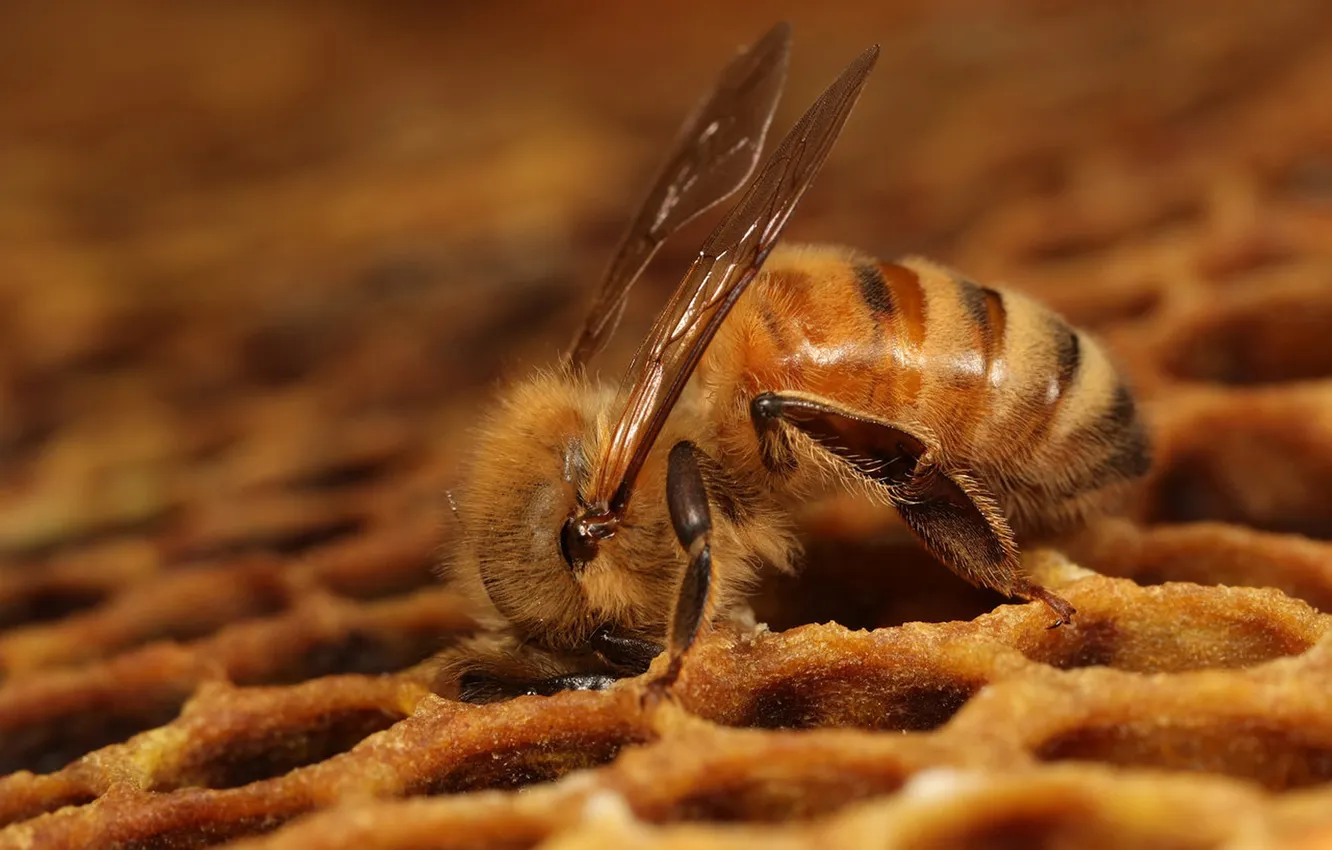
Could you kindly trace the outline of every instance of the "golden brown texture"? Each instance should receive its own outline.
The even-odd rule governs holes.
[[[1315,847],[1332,835],[1332,620],[1332,459],[1332,13],[1323,2],[861,4],[813,13],[795,5],[646,12],[635,4],[401,5],[90,3],[69,7],[22,0],[0,13],[0,561],[0,847],[200,847],[247,839],[272,847],[1148,846]],[[430,572],[451,531],[442,494],[491,381],[548,358],[566,343],[620,227],[680,117],[729,53],[782,14],[796,25],[792,79],[778,130],[869,40],[884,44],[880,65],[820,179],[791,223],[791,238],[841,241],[884,257],[914,251],[1038,295],[1105,338],[1140,388],[1160,451],[1131,516],[1097,523],[1061,559],[1036,553],[1034,569],[1080,610],[1077,626],[1047,632],[1045,612],[970,590],[910,546],[864,540],[883,515],[854,504],[809,517],[820,538],[804,577],[770,582],[755,604],[774,632],[710,634],[687,664],[675,704],[644,714],[636,686],[475,708],[443,699],[429,658],[470,622]],[[607,362],[619,365],[700,237],[687,235],[669,246],[641,291]]]

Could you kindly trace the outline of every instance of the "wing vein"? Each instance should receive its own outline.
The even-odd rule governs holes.
[[[877,60],[878,47],[874,45],[854,60],[808,109],[764,165],[746,193],[710,235],[635,356],[622,386],[623,410],[603,451],[593,490],[592,505],[617,517],[624,512],[635,480],[655,440],[703,354],[727,314],[755,276],[779,238],[790,215],[814,179],[832,147]]]
[[[580,369],[605,346],[623,314],[629,292],[663,242],[685,224],[737,192],[754,172],[785,80],[790,48],[790,26],[780,22],[726,66],[711,92],[690,112],[678,133],[674,147],[616,249],[590,311],[566,355],[566,363]]]

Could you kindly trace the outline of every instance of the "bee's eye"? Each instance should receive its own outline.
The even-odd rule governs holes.
[[[598,549],[598,541],[586,520],[576,516],[571,516],[565,521],[560,534],[560,547],[562,556],[571,569],[579,570],[596,557]]]

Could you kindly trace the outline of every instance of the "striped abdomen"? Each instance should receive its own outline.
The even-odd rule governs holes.
[[[1122,484],[1146,472],[1149,448],[1130,395],[1099,345],[1038,303],[1012,291],[984,287],[940,266],[916,258],[886,264],[836,247],[787,247],[774,251],[761,276],[734,308],[706,357],[702,373],[720,399],[782,389],[813,393],[846,408],[892,422],[924,438],[947,466],[970,470],[998,496],[1019,535],[1056,531],[1079,520]]]

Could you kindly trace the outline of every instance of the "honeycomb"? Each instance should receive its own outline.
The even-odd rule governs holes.
[[[1318,0],[1136,4],[847,4],[817,17],[795,4],[648,11],[636,4],[431,5],[113,2],[82,5],[77,23],[56,5],[18,0],[0,11],[0,845],[0,848],[1041,847],[1308,848],[1332,845],[1332,614],[1332,488],[1332,9]],[[455,702],[434,658],[475,625],[432,572],[451,535],[444,498],[473,418],[494,383],[546,360],[568,337],[624,220],[677,122],[729,53],[784,15],[796,36],[783,128],[848,59],[874,39],[885,51],[842,140],[787,231],[792,239],[845,242],[885,257],[918,252],[1039,296],[1105,340],[1133,380],[1156,438],[1157,462],[1124,516],[1101,519],[1060,549],[1029,552],[1030,568],[1079,609],[1076,626],[1047,631],[1048,613],[970,588],[885,528],[883,514],[851,502],[811,508],[809,564],[800,577],[769,580],[753,600],[760,628],[718,627],[692,652],[672,701],[644,709],[641,682],[478,707]],[[626,354],[706,230],[693,229],[670,245],[641,287],[609,363]]]

